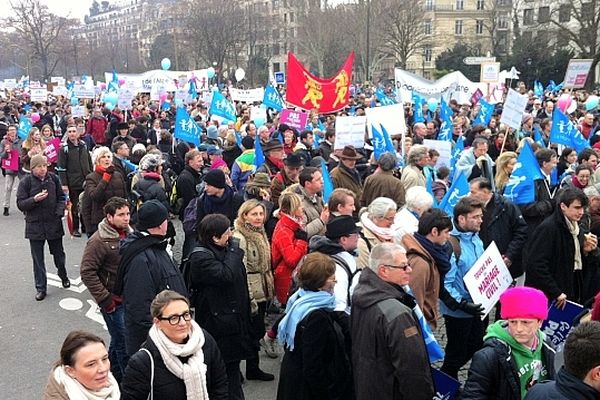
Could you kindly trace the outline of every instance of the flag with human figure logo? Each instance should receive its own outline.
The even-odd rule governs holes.
[[[454,207],[460,199],[469,194],[470,190],[467,178],[464,173],[459,173],[455,178],[451,185],[446,194],[443,198],[438,207],[444,211],[449,215],[453,215],[453,211]]]
[[[266,107],[272,108],[277,111],[281,111],[283,109],[284,105],[283,101],[279,93],[272,84],[268,84],[266,87],[264,92],[263,103]]]
[[[212,115],[218,116],[225,119],[229,121],[236,121],[237,117],[236,112],[234,105],[223,96],[220,92],[216,91],[213,94],[209,112]]]
[[[193,143],[197,146],[201,145],[200,144],[201,129],[191,116],[187,112],[184,107],[178,107],[176,114],[176,120],[174,137],[182,140],[186,142]]]
[[[529,142],[525,141],[525,144],[518,157],[514,169],[504,190],[504,196],[509,199],[515,204],[519,205],[531,203],[535,201],[535,180],[544,178]]]

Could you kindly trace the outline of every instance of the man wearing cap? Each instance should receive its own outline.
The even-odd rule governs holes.
[[[236,217],[239,208],[244,200],[243,196],[232,189],[226,182],[226,178],[224,173],[221,169],[211,170],[205,174],[204,179],[205,186],[204,191],[197,200],[197,227],[205,215],[216,213],[222,214],[228,217],[232,224]]]
[[[555,352],[549,343],[545,343],[545,336],[540,329],[548,314],[548,300],[542,291],[527,287],[515,287],[505,291],[500,298],[502,320],[497,321],[488,327],[483,348],[475,353],[472,359],[466,383],[461,398],[465,400],[484,400],[488,399],[521,400],[532,386],[539,382],[554,379],[554,360]]]
[[[267,143],[262,149],[264,154],[265,160],[264,164],[260,166],[257,170],[257,172],[264,172],[268,173],[271,179],[280,171],[284,168],[284,164],[283,159],[284,155],[283,144],[277,139],[270,139]]]
[[[135,139],[129,135],[129,125],[125,122],[119,122],[117,126],[117,136],[115,136],[112,142],[113,143],[116,141],[124,141],[129,147],[130,151],[136,143]],[[132,122],[135,124],[135,121]]]
[[[35,286],[37,291],[35,298],[39,302],[46,297],[47,289],[47,281],[44,257],[44,243],[47,242],[64,289],[70,287],[70,283],[65,266],[66,258],[62,241],[64,234],[62,220],[66,203],[66,197],[61,187],[61,183],[55,174],[48,172],[48,163],[46,157],[38,154],[32,157],[30,161],[31,174],[25,176],[19,183],[17,194],[17,206],[25,215],[25,238],[29,240],[33,266]]]
[[[271,183],[271,198],[274,204],[277,206],[280,195],[285,189],[298,182],[299,176],[303,168],[304,164],[303,160],[299,154],[292,153],[284,159],[284,168],[273,177]]]
[[[362,158],[362,157],[352,145],[346,145],[339,156],[341,160],[340,164],[332,170],[330,175],[334,188],[345,188],[350,190],[357,195],[355,197],[361,199],[363,183],[360,174],[356,168],[356,162]]]
[[[250,136],[245,136],[242,140],[242,146],[244,150],[240,156],[238,156],[232,165],[231,178],[232,183],[237,192],[243,192],[247,182],[254,169],[255,156],[254,139]]]
[[[168,211],[158,200],[150,200],[143,203],[138,211],[138,220],[135,231],[122,241],[120,250],[121,258],[113,293],[123,297],[127,337],[126,348],[129,356],[137,352],[141,345],[146,339],[149,330],[152,325],[152,318],[150,314],[150,305],[155,296],[163,290],[170,289],[187,297],[187,292],[184,280],[170,255],[166,250],[167,242],[166,235],[167,231]]]

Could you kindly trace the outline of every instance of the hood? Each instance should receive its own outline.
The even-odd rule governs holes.
[[[452,236],[456,236],[462,238],[467,241],[472,241],[472,238],[478,234],[478,232],[467,232],[459,230],[459,229],[455,226],[450,233]]]
[[[105,217],[98,225],[98,230],[99,234],[102,239],[119,239],[120,235],[118,231],[112,226],[108,222]],[[134,231],[129,226],[126,233],[129,234]]]
[[[333,241],[325,236],[317,235],[311,237],[309,243],[309,252],[319,252],[324,254],[331,255],[337,254],[345,251],[343,247],[338,243]]]
[[[364,268],[360,275],[359,282],[354,291],[352,299],[353,306],[365,309],[377,303],[387,299],[396,299],[400,301],[412,310],[416,304],[415,300],[403,290],[400,286],[386,282],[381,279],[369,268]]]
[[[524,356],[531,357],[531,350],[516,341],[510,334],[506,328],[508,324],[507,321],[499,320],[494,323],[487,328],[487,333],[484,337],[484,340],[494,338],[498,339],[511,348],[513,352],[520,353]],[[538,330],[537,334],[538,336],[538,350],[543,346],[543,337],[541,331]]]

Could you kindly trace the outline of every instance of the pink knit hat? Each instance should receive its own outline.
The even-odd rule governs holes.
[[[529,319],[536,319],[545,320],[548,315],[548,300],[545,294],[540,290],[529,287],[514,287],[507,290],[500,296],[501,310],[501,316],[503,320],[520,318]]]

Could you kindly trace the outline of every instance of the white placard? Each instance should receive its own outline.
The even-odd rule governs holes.
[[[527,105],[528,100],[528,96],[519,94],[518,92],[510,88],[504,105],[503,110],[501,117],[500,122],[503,123],[516,130],[520,129],[524,112]]]
[[[500,63],[496,62],[489,63],[482,63],[480,69],[480,81],[487,83],[493,83],[498,82],[500,74]]]
[[[30,97],[31,101],[36,102],[46,102],[47,100],[48,93],[46,88],[31,88],[30,91]]]
[[[398,135],[402,135],[406,133],[406,127],[404,115],[404,109],[402,104],[396,104],[387,106],[368,108],[365,109],[367,120],[367,126],[369,137],[372,137],[371,125],[375,125],[377,129],[381,132],[380,125],[383,125],[385,129],[391,136]]]
[[[267,109],[259,106],[251,106],[250,115],[250,120],[255,122],[260,121],[264,124],[267,120]],[[245,131],[243,134],[245,135]]]
[[[255,102],[262,102],[264,95],[264,88],[247,89],[243,89],[229,88],[229,92],[232,100],[235,101],[250,103]]]
[[[94,99],[95,97],[95,91],[94,86],[90,87],[83,85],[75,85],[73,91],[73,95],[79,99]]]
[[[76,106],[72,107],[72,116],[75,117],[85,117],[87,113],[86,107],[81,105],[80,106]]]
[[[583,88],[587,79],[593,60],[591,59],[570,59],[565,75],[563,88]]]
[[[503,260],[495,242],[492,242],[484,252],[465,275],[463,279],[466,287],[474,303],[483,305],[484,311],[484,315],[481,317],[482,321],[495,305],[499,299],[501,294],[511,285],[513,280],[511,275]]]
[[[118,102],[117,104],[119,109],[124,110],[131,110],[132,108],[132,101],[134,98],[134,93],[132,90],[128,89],[122,89],[119,94],[118,97]]]
[[[364,148],[364,142],[365,126],[367,118],[366,116],[340,116],[336,118],[335,125],[335,136],[334,149],[342,149],[347,145],[351,145],[357,148]]]
[[[17,84],[17,80],[15,79],[4,79],[4,85],[6,89],[11,90],[15,88]]]
[[[437,150],[440,154],[435,166],[437,168],[444,166],[450,168],[450,162],[452,154],[452,142],[445,140],[438,140],[424,139],[423,144],[429,149],[433,149]]]
[[[55,83],[59,86],[66,86],[66,79],[62,77],[51,77],[51,83]]]
[[[52,91],[53,95],[58,97],[59,96],[67,97],[68,95],[68,91],[66,87],[64,86],[55,86]]]

